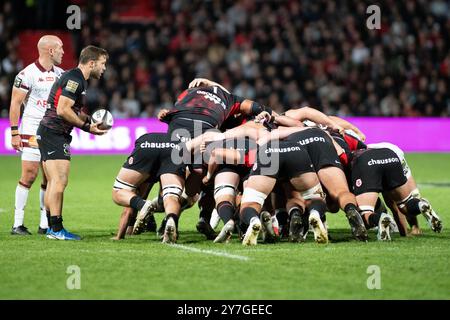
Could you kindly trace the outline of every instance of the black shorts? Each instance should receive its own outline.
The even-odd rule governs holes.
[[[370,192],[380,192],[392,190],[406,183],[408,178],[404,175],[401,161],[393,150],[385,148],[381,149],[369,149],[361,153],[355,157],[352,163],[351,176],[352,189],[354,194],[358,195]]]
[[[290,135],[286,140],[292,141],[298,144],[302,147],[306,149],[316,172],[323,168],[331,166],[343,169],[335,148],[331,139],[323,130],[316,128],[312,128],[306,130],[300,131]]]
[[[175,143],[171,144],[171,143],[164,134],[145,134],[136,140],[134,149],[123,165],[124,168],[136,171],[142,173],[146,173],[155,178],[159,178],[163,174],[175,174],[180,176],[184,176],[184,164],[176,164],[172,161],[171,156],[172,149],[171,145],[175,146]],[[167,145],[169,148],[151,148],[151,144]]]
[[[244,165],[239,165],[221,164],[223,165],[219,165],[216,175],[220,173],[227,172],[232,172],[238,174],[240,178],[239,182],[238,187],[237,189],[242,192],[243,190],[243,182],[245,182],[249,177],[251,172],[251,168]]]
[[[202,120],[198,120],[181,117],[178,117],[173,119],[169,122],[169,126],[168,131],[171,135],[173,137],[180,139],[180,141],[192,139],[202,134],[208,130],[215,128],[212,124]]]
[[[70,145],[73,137],[69,134],[65,134],[50,128],[44,126],[40,124],[37,131],[37,140],[41,156],[41,161],[52,160],[71,160]]]
[[[257,156],[257,160],[252,169],[250,175],[259,175],[271,177],[278,179],[290,179],[298,176],[303,173],[310,172],[315,172],[315,171],[308,154],[305,149],[291,142],[281,141],[277,146],[265,145],[259,148]]]

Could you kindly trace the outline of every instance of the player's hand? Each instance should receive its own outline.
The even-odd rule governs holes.
[[[359,136],[362,142],[365,142],[366,138],[365,134],[361,132],[358,132],[358,136]]]
[[[202,141],[202,143],[200,145],[200,153],[204,153],[206,151],[207,143],[206,141]]]
[[[160,121],[161,120],[166,117],[169,112],[169,110],[167,109],[161,109],[158,114],[157,117]]]
[[[108,132],[108,130],[104,130],[99,128],[100,125],[104,123],[102,122],[97,122],[92,124],[91,123],[89,131],[91,134],[98,135],[102,135]]]
[[[202,181],[204,185],[205,185],[209,184],[210,180],[211,179],[207,176],[206,176],[204,177],[203,177]]]
[[[271,122],[269,121],[273,118],[272,117],[267,111],[263,111],[255,117],[255,121],[256,123],[260,123],[264,121]]]
[[[194,80],[190,82],[188,88],[193,88],[203,86],[212,86],[214,83],[211,81],[205,78],[195,78]]]
[[[16,136],[12,136],[11,140],[11,144],[14,149],[20,151],[22,150],[23,146],[22,141],[20,135],[14,135]]]
[[[344,135],[345,131],[345,129],[341,126],[335,123],[331,126],[332,131],[338,132],[339,134]]]

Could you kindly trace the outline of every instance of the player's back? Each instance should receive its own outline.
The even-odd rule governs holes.
[[[243,99],[227,92],[216,86],[207,86],[187,89],[179,95],[173,109],[169,112],[169,117],[173,118],[187,116],[192,116],[196,119],[207,122],[214,127],[220,126],[230,115],[237,113],[243,100]]]

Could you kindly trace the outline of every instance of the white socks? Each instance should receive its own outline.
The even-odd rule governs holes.
[[[26,206],[29,192],[30,189],[23,185],[19,183],[16,188],[15,197],[15,207],[14,224],[14,228],[18,227],[24,224],[24,210]],[[40,228],[48,228],[48,222],[45,208],[44,204],[44,200],[45,190],[40,187]]]
[[[46,190],[44,190],[41,186],[40,191],[40,228],[44,229],[48,228],[48,221],[45,207],[44,202],[44,198]]]
[[[14,228],[18,227],[22,225],[23,225],[24,217],[24,210],[26,205],[29,192],[29,188],[28,188],[24,186],[19,183],[16,188],[15,197],[15,211]]]

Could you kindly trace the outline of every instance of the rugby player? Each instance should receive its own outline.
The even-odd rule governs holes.
[[[91,124],[90,117],[82,110],[87,87],[87,79],[92,78],[99,79],[106,69],[106,63],[108,56],[106,50],[91,45],[84,48],[80,54],[78,66],[62,74],[60,78],[53,84],[47,102],[47,109],[37,131],[37,140],[43,164],[43,168],[48,180],[48,186],[44,201],[50,211],[49,227],[46,238],[62,240],[81,240],[80,236],[71,233],[64,228],[62,216],[63,196],[68,180],[71,156],[70,152],[71,132],[74,126],[92,134],[99,135],[105,134],[107,131],[99,128],[101,122]]]
[[[318,128],[310,128],[306,129],[291,127],[293,128],[280,127],[269,134],[265,139],[273,140],[276,139],[287,139],[305,147],[321,183],[331,198],[338,203],[340,208],[344,211],[348,220],[355,238],[362,241],[367,241],[368,237],[367,232],[360,214],[359,214],[355,197],[349,190],[345,174],[338,155],[345,152],[326,132]]]
[[[378,194],[382,192],[396,203],[399,208],[406,214],[410,216],[416,216],[421,214],[425,217],[431,228],[435,232],[440,232],[442,229],[442,221],[432,208],[428,200],[421,198],[417,188],[408,180],[407,173],[402,165],[402,161],[396,152],[389,148],[379,146],[375,149],[358,150],[354,153],[354,157],[351,163],[351,180],[353,191],[356,197],[366,223],[370,226],[374,226],[379,225],[378,240],[390,240],[390,226],[392,222],[392,218],[386,214],[379,216],[374,213],[374,208],[378,198]]]
[[[61,64],[64,52],[62,40],[53,35],[45,35],[38,40],[37,47],[39,55],[37,60],[19,72],[15,79],[12,91],[10,110],[9,114],[11,129],[11,144],[13,148],[21,153],[21,176],[15,192],[15,207],[14,224],[11,231],[12,235],[27,235],[31,234],[24,225],[24,212],[27,202],[29,191],[39,172],[41,156],[36,139],[36,133],[39,123],[44,115],[50,90],[53,84],[62,74],[63,70],[56,66]],[[48,218],[44,203],[44,199],[47,181],[43,172],[40,193],[40,221],[38,229],[38,234],[46,234],[48,226]],[[24,107],[20,127],[19,122],[22,104]]]
[[[136,140],[134,149],[125,162],[120,170],[114,183],[112,197],[114,202],[119,205],[125,207],[129,207],[135,210],[139,211],[138,215],[144,217],[151,213],[155,208],[152,207],[152,202],[144,199],[136,193],[136,189],[146,181],[149,181],[149,190],[158,180],[161,184],[164,206],[166,214],[165,230],[162,241],[165,243],[176,243],[178,236],[178,222],[181,211],[180,198],[183,192],[185,176],[185,164],[182,162],[175,163],[174,156],[182,157],[182,146],[178,143],[172,142],[170,134],[162,133],[151,133],[141,136]],[[117,239],[122,238],[123,232],[121,233],[119,228]]]

